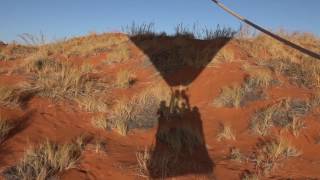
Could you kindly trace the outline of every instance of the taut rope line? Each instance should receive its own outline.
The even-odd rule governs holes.
[[[225,11],[238,19],[243,22],[266,34],[275,39],[297,50],[301,52],[319,60],[320,60],[320,54],[316,53],[298,45],[292,42],[277,35],[259,26],[243,17],[233,11],[225,6],[217,0],[211,0],[215,3],[221,8]]]

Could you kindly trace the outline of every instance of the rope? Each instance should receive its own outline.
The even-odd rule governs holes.
[[[310,56],[319,60],[320,60],[320,54],[317,53],[309,50],[294,43],[275,34],[250,21],[236,13],[230,9],[228,8],[217,0],[211,0],[215,3],[221,8],[225,11],[238,19],[243,22],[264,33],[277,40],[299,51]]]

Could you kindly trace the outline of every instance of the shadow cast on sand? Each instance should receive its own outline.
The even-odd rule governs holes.
[[[156,142],[151,151],[151,159],[148,167],[149,175],[153,178],[163,178],[172,177],[190,174],[201,174],[205,175],[212,174],[214,166],[213,162],[210,158],[206,148],[200,113],[198,108],[190,106],[188,97],[184,91],[175,91],[171,98],[169,104],[163,101],[161,102],[159,112],[158,111],[159,117],[158,127],[156,135]]]
[[[217,54],[232,38],[230,37],[219,37],[210,40],[206,40],[196,39],[187,35],[183,35],[169,36],[159,34],[161,35],[138,35],[130,37],[130,39],[138,49],[140,49],[148,58],[147,63],[151,63],[170,87],[181,85],[185,86],[189,84],[197,78],[197,77],[202,71],[213,59]]]
[[[181,176],[186,175],[212,175],[214,171],[214,164],[209,155],[206,146],[200,113],[198,107],[190,105],[189,98],[185,90],[176,90],[172,95],[170,102],[161,101],[158,112],[159,117],[158,122],[158,127],[155,139],[155,144],[148,150],[151,157],[147,165],[148,173],[150,177],[155,179]],[[161,35],[140,35],[132,36],[130,39],[148,58],[150,66],[151,63],[170,87],[187,86],[197,78],[198,76],[213,59],[217,54],[233,37],[219,37],[209,40],[201,40],[188,36],[181,35],[171,36]]]

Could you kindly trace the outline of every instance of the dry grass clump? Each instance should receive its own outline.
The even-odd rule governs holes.
[[[73,64],[67,61],[66,62],[59,59],[54,59],[46,54],[39,51],[26,59],[25,63],[20,68],[25,71],[32,74],[34,76],[34,80],[33,84],[37,92],[36,94],[40,96],[49,97],[55,99],[65,99],[74,100],[78,102],[81,108],[87,111],[94,112],[105,112],[107,108],[106,103],[98,97],[106,88],[106,84],[96,77],[89,74],[93,72],[93,68],[90,64],[86,63],[79,66]]]
[[[303,59],[298,62],[293,62],[292,60],[288,59],[281,59],[279,60],[269,60],[264,62],[264,64],[274,69],[274,71],[288,78],[289,82],[292,84],[300,86],[309,88],[320,87],[320,81],[319,77],[320,75],[320,63],[314,60],[303,60]]]
[[[257,146],[257,151],[253,159],[257,169],[263,173],[267,173],[271,171],[276,165],[278,163],[282,160],[285,159],[292,157],[296,157],[302,154],[285,139],[281,137],[280,138],[262,142]]]
[[[144,150],[136,152],[137,166],[138,176],[140,176],[144,178],[153,179],[164,179],[167,177],[172,173],[174,174],[176,172],[180,169],[187,164],[182,164],[177,161],[178,155],[179,154],[175,153],[169,151],[157,152],[153,146],[150,147],[146,147]]]
[[[28,150],[21,161],[16,165],[8,168],[3,171],[3,176],[7,179],[37,179],[42,180],[54,178],[58,178],[58,174],[63,171],[72,168],[74,168],[80,157],[81,153],[85,146],[82,138],[78,138],[78,139],[71,143],[62,144],[58,144],[47,141],[39,146],[38,147],[34,147]]]
[[[149,169],[152,162],[152,156],[153,148],[147,148],[147,147],[142,151],[140,151],[136,153],[136,157],[138,165],[137,168],[139,177],[140,176],[145,177],[149,177],[150,175]]]
[[[218,107],[240,107],[246,103],[246,102],[253,101],[264,98],[266,94],[264,93],[264,89],[270,86],[276,82],[273,77],[271,71],[251,68],[246,68],[249,73],[249,76],[245,78],[245,82],[241,85],[234,85],[227,87],[223,87],[219,96],[214,100],[213,104]]]
[[[42,71],[45,71],[51,68],[59,68],[60,64],[56,59],[49,55],[47,51],[45,49],[41,49],[37,51],[29,55],[29,56],[25,58],[24,62],[19,65],[17,69],[19,70],[17,71],[21,71],[29,73],[31,72],[34,73],[38,73]]]
[[[302,129],[304,126],[303,122],[299,118],[303,117],[308,112],[312,109],[309,103],[305,101],[285,99],[279,103],[268,107],[257,112],[252,119],[250,124],[250,128],[256,133],[263,136],[268,134],[269,129],[273,126],[284,128],[288,128],[292,130],[293,134],[298,135],[298,130]]]
[[[291,131],[294,136],[298,137],[300,133],[301,129],[305,128],[306,126],[304,120],[294,117],[292,120],[291,124],[288,125],[288,129]]]
[[[75,99],[75,100],[82,109],[88,112],[106,112],[108,110],[108,106],[106,102],[100,97],[92,95],[84,95]]]
[[[11,86],[1,86],[0,89],[0,101],[1,105],[6,105],[4,106],[13,105],[17,105],[19,100],[19,97],[17,95],[17,89]]]
[[[240,86],[234,85],[234,86],[222,88],[220,95],[214,100],[214,105],[218,107],[240,107],[242,102],[245,95],[245,90],[244,88]]]
[[[125,70],[121,70],[117,73],[115,83],[116,87],[121,88],[128,88],[136,81],[136,77],[135,73],[131,72],[133,71]]]
[[[59,63],[50,68],[46,68],[40,71],[36,74],[36,78],[35,83],[39,90],[38,95],[48,97],[60,99],[72,99],[89,95],[93,95],[100,91],[102,91],[104,88],[100,82],[96,79],[89,76],[88,73],[90,72],[87,67],[83,66],[79,67],[66,63]]]
[[[264,98],[266,96],[265,95],[262,89],[250,87],[251,85],[247,83],[241,86],[237,85],[235,85],[227,87],[223,87],[220,94],[216,99],[215,97],[213,104],[217,107],[234,107],[238,108],[242,106],[246,103],[252,101],[253,101]],[[248,80],[247,78],[247,82],[249,82]]]
[[[162,179],[166,177],[169,173],[171,171],[172,171],[178,167],[172,167],[172,164],[176,164],[175,162],[176,154],[169,152],[166,151],[162,153],[158,156],[155,155],[155,150],[153,146],[149,147],[147,147],[143,150],[136,153],[138,175],[144,178],[151,178],[154,176],[158,176]]]
[[[245,157],[244,156],[240,151],[238,148],[233,147],[233,148],[230,149],[230,153],[229,157],[230,159],[238,162],[242,162],[243,161]]]
[[[217,136],[217,140],[219,141],[224,140],[236,140],[236,138],[234,134],[231,129],[231,126],[224,124],[220,124],[220,128],[219,132]]]
[[[1,105],[9,107],[15,107],[19,106],[34,93],[35,89],[33,88],[28,84],[21,84],[17,85],[9,86],[2,85],[4,86],[0,86],[0,105]]]
[[[149,128],[154,126],[157,122],[158,118],[158,114],[157,114],[161,101],[168,101],[170,98],[170,91],[168,88],[159,85],[148,89],[139,94],[140,95],[135,96],[129,100],[121,100],[117,102],[112,111],[110,115],[110,121],[112,128],[116,129],[119,133],[123,135],[127,134],[128,130],[136,128]]]
[[[0,143],[4,141],[7,137],[7,136],[14,127],[15,126],[11,123],[0,114]]]
[[[114,128],[118,133],[122,135],[126,135],[128,133],[129,129],[129,122],[133,120],[134,116],[133,118],[134,107],[133,102],[130,102],[118,101],[113,110],[112,111],[111,118],[112,128]]]
[[[104,114],[100,114],[95,116],[91,119],[93,120],[91,121],[93,126],[97,128],[104,129],[108,129],[110,128],[110,124],[108,119],[106,115]]]
[[[257,67],[248,65],[245,65],[244,68],[245,71],[249,73],[249,77],[246,78],[246,85],[252,88],[266,88],[274,84],[276,81],[273,76],[273,75],[272,71],[268,68]]]

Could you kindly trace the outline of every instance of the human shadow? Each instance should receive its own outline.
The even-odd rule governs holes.
[[[182,91],[177,91],[173,94],[169,103],[163,101],[160,103],[158,126],[155,145],[151,148],[151,157],[147,167],[150,177],[155,179],[172,177],[191,174],[195,174],[208,175],[212,174],[214,167],[214,162],[211,160],[207,151],[202,125],[201,116],[197,107],[190,107],[189,99],[184,90]]]

